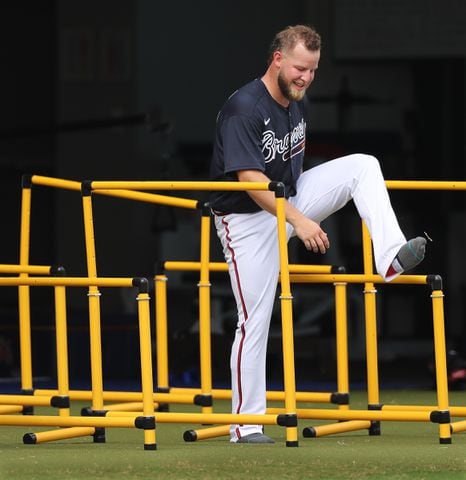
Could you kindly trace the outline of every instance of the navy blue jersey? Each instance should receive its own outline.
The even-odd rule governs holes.
[[[210,174],[211,180],[228,181],[237,181],[236,172],[242,170],[257,170],[262,172],[273,181],[282,181],[286,188],[285,194],[287,198],[296,194],[296,182],[302,170],[305,147],[306,117],[304,101],[290,103],[289,108],[283,107],[273,99],[261,79],[256,79],[235,92],[227,101],[217,117],[216,132]],[[261,209],[246,192],[212,192],[210,199],[212,209],[227,213],[246,213],[258,211]]]

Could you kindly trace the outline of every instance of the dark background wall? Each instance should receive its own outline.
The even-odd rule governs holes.
[[[21,175],[38,174],[81,181],[87,179],[206,179],[216,114],[227,96],[242,84],[264,72],[268,45],[275,32],[289,23],[313,23],[323,36],[323,54],[317,78],[310,91],[312,136],[310,165],[356,150],[378,155],[387,179],[465,180],[466,7],[455,0],[353,2],[341,0],[302,0],[257,2],[155,2],[148,0],[66,0],[21,0],[0,5],[2,75],[0,79],[0,161],[3,234],[0,239],[3,264],[18,262]],[[100,275],[152,275],[157,259],[198,259],[198,217],[195,213],[106,198],[93,198],[98,268]],[[448,343],[462,350],[466,284],[463,278],[466,193],[392,192],[392,199],[407,237],[427,232],[434,239],[421,272],[441,274],[445,278]],[[31,241],[31,263],[64,265],[71,275],[86,274],[80,195],[34,186]],[[402,288],[380,300],[381,355],[393,360],[408,350],[425,358],[431,354],[428,296]],[[308,257],[295,242],[290,245],[292,260],[344,264],[351,271],[361,271],[360,224],[351,205],[326,223],[333,240],[333,249],[325,258]],[[173,332],[186,332],[196,323],[195,277],[180,273],[170,275]],[[102,297],[103,312],[110,330],[121,323],[135,333],[127,317],[134,314],[134,293],[111,290]],[[315,303],[328,302],[329,295],[305,290],[297,301],[297,327],[311,323],[318,339],[332,335],[329,324],[330,307],[325,315],[307,318]],[[6,287],[0,294],[0,313],[9,327],[0,332],[16,356],[13,333],[17,304],[16,289]],[[220,279],[214,302],[213,321],[222,334],[223,323],[232,324],[225,279]],[[353,358],[363,356],[360,293],[357,289],[350,294],[353,328]],[[77,289],[67,292],[71,323],[86,324],[86,293]],[[51,326],[50,293],[40,290],[33,295],[38,325]],[[213,236],[213,259],[222,258]],[[135,120],[149,113],[150,123]],[[197,198],[192,192],[184,192],[183,196]],[[51,370],[46,361],[42,371]]]

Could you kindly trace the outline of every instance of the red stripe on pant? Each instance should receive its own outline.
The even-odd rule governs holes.
[[[242,291],[240,278],[234,250],[231,244],[230,230],[226,219],[222,217],[222,223],[226,231],[227,247],[231,255],[231,261],[233,266],[236,284],[238,293],[242,307],[244,320],[245,323],[248,318],[247,311]],[[241,365],[242,351],[246,333],[244,323],[241,326],[241,338],[238,350],[237,363],[237,377],[238,399],[238,403],[236,413],[240,413],[242,404],[242,396],[241,373]],[[240,437],[239,429],[236,430],[237,436]]]

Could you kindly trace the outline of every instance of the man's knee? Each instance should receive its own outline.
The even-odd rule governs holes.
[[[365,172],[372,172],[378,175],[382,175],[381,168],[380,164],[378,160],[375,156],[368,154],[358,153],[353,155],[353,164],[355,171],[359,171],[362,175]]]
[[[380,165],[378,159],[374,156],[369,154],[357,153],[358,154],[354,154],[355,160],[359,163],[364,167],[369,168],[380,168]]]

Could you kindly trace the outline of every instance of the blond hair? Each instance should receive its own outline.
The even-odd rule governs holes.
[[[286,52],[292,50],[301,41],[308,51],[318,51],[321,47],[321,37],[313,27],[305,25],[295,25],[293,26],[289,26],[277,33],[270,46],[268,57],[268,64],[272,62],[274,51]]]

